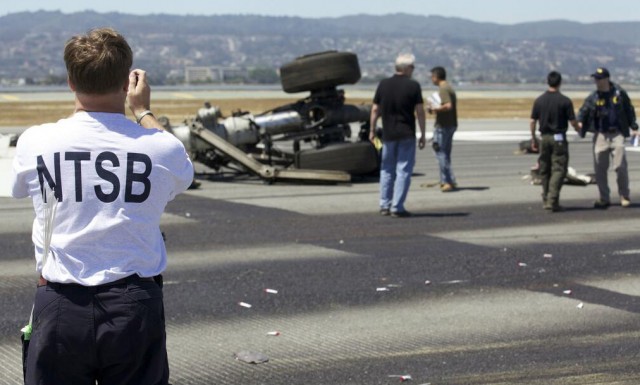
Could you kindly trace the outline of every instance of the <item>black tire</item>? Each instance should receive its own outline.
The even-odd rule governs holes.
[[[358,59],[356,54],[347,52],[327,51],[303,56],[296,59],[292,62],[285,64],[280,68],[280,77],[283,90],[288,93],[293,93],[331,88],[343,84],[355,84],[360,79],[361,75]]]

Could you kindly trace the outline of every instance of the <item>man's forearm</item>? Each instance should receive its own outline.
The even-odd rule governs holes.
[[[426,115],[422,104],[416,108],[416,113],[419,126],[422,136],[426,136]]]
[[[535,137],[536,122],[535,120],[531,120],[530,124],[530,128],[531,138],[534,139]]]
[[[379,117],[379,109],[377,104],[373,104],[371,109],[370,118],[370,137],[374,136],[375,134],[376,128],[376,124]]]
[[[580,130],[580,126],[578,121],[575,119],[573,120],[571,120],[570,123],[575,130],[575,131],[579,131]]]

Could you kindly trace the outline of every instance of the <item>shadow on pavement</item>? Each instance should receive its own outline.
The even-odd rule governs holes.
[[[605,306],[616,309],[636,313],[640,313],[640,297],[609,290],[587,285],[580,284],[573,282],[566,282],[560,287],[534,288],[533,291],[548,293],[560,297],[568,297],[591,304],[595,304]],[[568,289],[572,291],[568,294],[563,291]]]

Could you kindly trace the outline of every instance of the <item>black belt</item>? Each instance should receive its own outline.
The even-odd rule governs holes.
[[[608,134],[612,134],[619,133],[621,132],[619,128],[617,127],[611,127],[607,129],[604,129],[600,130],[600,132]]]
[[[152,277],[141,277],[136,274],[129,276],[112,282],[104,283],[93,287],[101,287],[108,286],[121,285],[138,282],[155,282],[155,279]],[[61,283],[51,282],[47,281],[44,277],[40,276],[38,280],[37,286],[56,285],[67,285],[84,286],[76,283]]]

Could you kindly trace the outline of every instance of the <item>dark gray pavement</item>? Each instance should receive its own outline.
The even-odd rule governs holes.
[[[202,188],[184,194],[169,205],[162,224],[170,255],[165,288],[168,341],[173,384],[396,384],[400,375],[410,375],[414,384],[640,384],[637,353],[640,349],[640,250],[637,233],[640,202],[640,154],[628,152],[633,207],[625,209],[616,204],[604,211],[591,209],[597,187],[564,186],[561,200],[566,212],[552,214],[541,209],[540,186],[532,186],[527,176],[537,157],[514,154],[521,136],[527,138],[527,121],[463,121],[458,139],[454,145],[454,167],[461,189],[445,194],[432,186],[437,180],[437,165],[431,150],[418,151],[418,163],[406,207],[416,215],[403,219],[377,216],[377,180],[363,179],[348,185],[279,184],[267,185],[256,179],[200,175]],[[0,381],[1,385],[21,382],[19,330],[28,319],[35,280],[30,239],[31,206],[29,202],[0,197]],[[571,165],[581,173],[591,172],[590,141],[570,137]],[[242,351],[258,351],[270,357],[268,364],[252,365],[235,360],[233,354]],[[266,288],[277,290],[277,294],[265,293]]]

